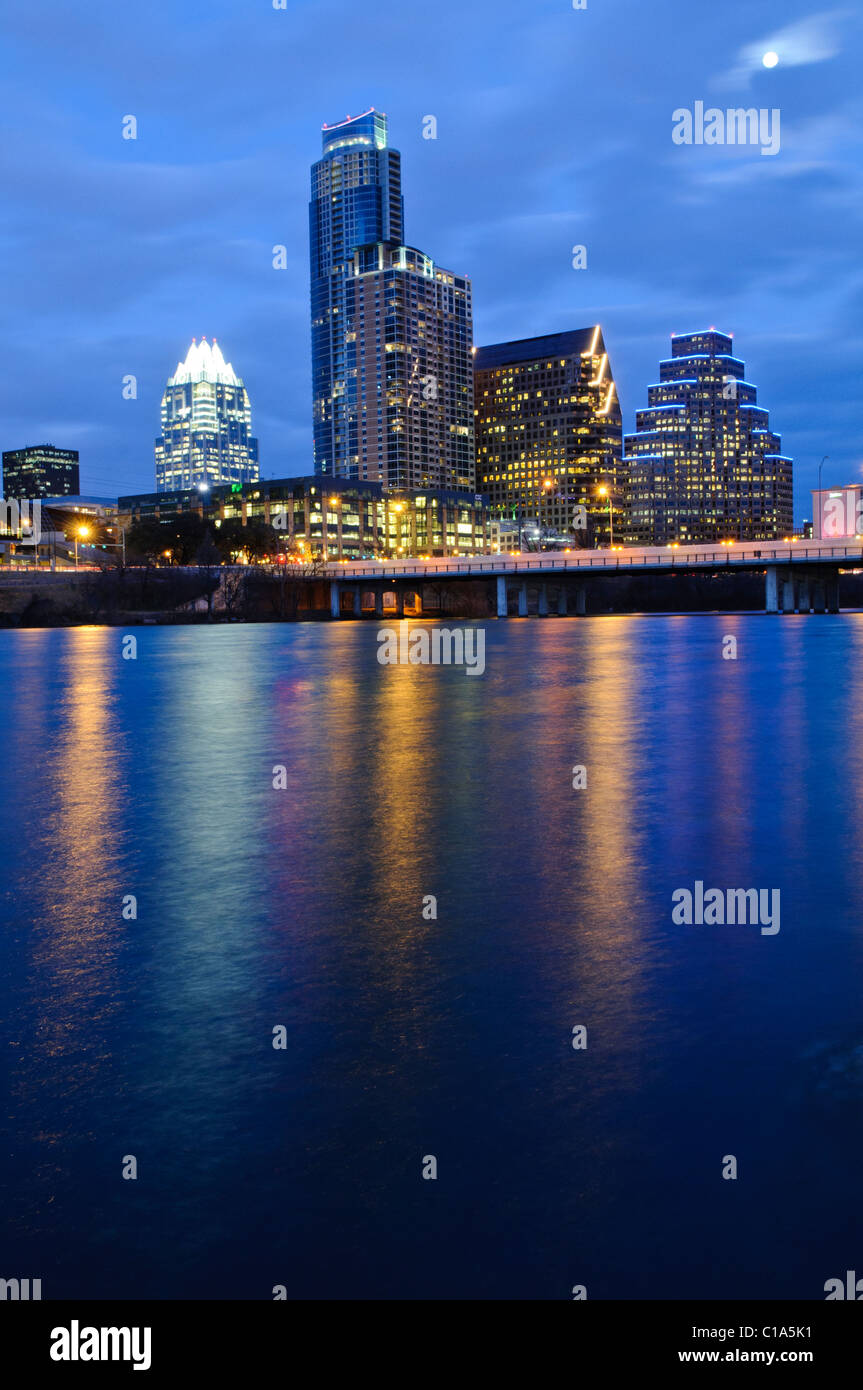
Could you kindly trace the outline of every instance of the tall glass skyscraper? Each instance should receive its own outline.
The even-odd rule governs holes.
[[[792,461],[781,453],[781,438],[770,430],[768,411],[757,403],[757,388],[746,381],[744,361],[734,356],[731,337],[712,330],[672,337],[672,357],[660,363],[660,382],[648,388],[648,407],[636,413],[636,433],[624,438],[625,461],[630,473],[633,533],[640,543],[660,545],[729,539],[754,540],[783,539],[793,527]]]
[[[155,442],[156,486],[158,491],[170,491],[205,484],[254,482],[259,478],[258,441],[251,434],[251,414],[249,397],[243,382],[225,360],[215,338],[211,345],[203,337],[199,345],[193,340],[186,358],[168,381],[161,405],[162,432]]]
[[[600,325],[592,327],[477,348],[474,360],[476,427],[477,489],[488,495],[493,512],[523,522],[529,521],[564,532],[572,529],[578,508],[586,512],[590,525],[579,532],[581,542],[610,544],[613,528],[615,540],[625,539],[626,480],[621,465],[622,417],[615,384]]]
[[[316,473],[384,482],[387,486],[474,488],[471,289],[469,280],[443,269],[421,251],[404,245],[400,154],[388,146],[386,116],[373,110],[323,129],[323,154],[311,173],[310,232],[314,453]]]

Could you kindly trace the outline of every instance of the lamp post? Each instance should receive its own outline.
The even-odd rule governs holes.
[[[548,540],[548,533],[551,528],[550,521],[552,494],[556,481],[552,478],[547,478],[543,480],[543,490],[545,497],[545,519],[546,541]],[[540,548],[542,548],[542,525],[540,521],[540,531],[539,540]]]
[[[79,525],[75,531],[75,567],[77,572],[79,568],[78,543],[80,538],[83,542],[90,535],[89,528],[85,525]]]
[[[605,485],[601,485],[598,489],[598,495],[601,497],[608,497],[609,518],[610,528],[610,546],[613,550],[613,513],[611,489]]]
[[[818,522],[818,540],[823,539],[822,528],[822,523],[823,509],[821,497],[823,463],[829,460],[830,456],[826,455],[822,457],[819,465],[818,502],[819,511]]]

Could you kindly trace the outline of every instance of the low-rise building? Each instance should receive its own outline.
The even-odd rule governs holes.
[[[373,556],[445,556],[493,553],[500,546],[498,528],[493,525],[485,496],[445,489],[406,490],[387,487],[381,483],[322,475],[310,475],[296,478],[260,480],[256,482],[126,496],[119,498],[119,525],[124,529],[141,520],[165,520],[194,512],[217,528],[225,521],[238,518],[243,524],[258,521],[271,525],[283,540],[282,549],[328,559],[354,559]]]

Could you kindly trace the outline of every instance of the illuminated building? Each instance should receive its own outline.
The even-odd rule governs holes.
[[[474,487],[471,281],[442,268],[420,250],[404,245],[400,154],[388,146],[386,116],[372,110],[323,129],[323,154],[311,172],[310,230],[314,464],[317,473],[380,482],[390,487],[462,489]]]
[[[488,495],[492,512],[565,532],[572,529],[579,507],[586,511],[590,529],[575,531],[576,542],[608,544],[615,515],[615,540],[624,536],[626,481],[621,464],[621,410],[601,330],[599,326],[477,348],[474,358],[474,386],[477,488]]]
[[[770,430],[767,410],[758,404],[756,387],[745,381],[744,361],[732,355],[732,338],[712,330],[672,337],[672,357],[660,363],[660,382],[648,388],[648,407],[637,412],[636,433],[625,437],[624,452],[631,482],[631,519],[634,538],[642,544],[662,545],[727,539],[754,540],[783,539],[793,529],[792,461],[780,453],[781,438]]]
[[[164,521],[194,512],[217,528],[226,520],[238,519],[244,524],[259,521],[275,527],[282,549],[330,559],[429,555],[433,557],[492,553],[499,546],[499,536],[485,500],[471,493],[442,489],[411,490],[386,487],[379,482],[310,476],[296,478],[268,479],[243,486],[215,486],[204,493],[194,488],[121,497],[118,504],[119,522],[124,528],[142,520]]]
[[[79,493],[79,453],[75,450],[58,448],[50,444],[3,452],[2,459],[3,467],[2,494],[5,499],[39,499],[51,496],[67,496]]]
[[[161,405],[161,432],[155,444],[156,486],[159,491],[234,482],[252,482],[258,479],[258,440],[251,435],[251,415],[249,397],[243,382],[225,360],[215,338],[211,346],[204,338],[199,344],[193,339],[189,352],[168,381]]]

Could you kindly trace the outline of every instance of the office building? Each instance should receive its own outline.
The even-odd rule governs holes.
[[[230,363],[226,362],[215,338],[211,345],[204,337],[199,344],[194,339],[185,359],[168,381],[161,403],[161,432],[155,443],[156,486],[159,491],[256,481],[259,475],[258,440],[251,435],[251,409],[247,390]]]
[[[118,505],[120,527],[126,528],[141,520],[165,521],[186,514],[196,514],[218,529],[225,521],[262,522],[275,528],[280,549],[315,559],[395,558],[424,555],[431,557],[493,553],[500,541],[484,497],[443,489],[409,490],[387,487],[377,482],[315,476],[261,480],[255,484],[215,486],[204,493],[195,488],[120,497]]]
[[[573,544],[610,544],[613,530],[616,544],[626,532],[626,478],[621,463],[622,413],[600,325],[587,328],[477,348],[474,357],[474,382],[477,489],[488,496],[492,511],[521,525],[531,522],[543,529],[573,533]]]
[[[792,535],[793,523],[792,461],[781,453],[781,439],[770,430],[768,411],[757,403],[757,388],[745,380],[745,363],[733,354],[732,337],[713,330],[672,337],[672,357],[660,363],[660,382],[648,387],[648,407],[637,412],[636,433],[625,437],[624,454],[631,480],[632,524],[635,539],[650,546],[720,540],[770,540]]]
[[[2,496],[8,499],[36,499],[77,494],[80,490],[79,473],[79,455],[77,450],[57,448],[52,443],[3,452]]]

